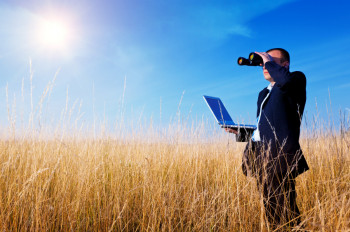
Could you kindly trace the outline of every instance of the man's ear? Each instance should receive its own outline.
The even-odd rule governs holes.
[[[284,61],[286,62],[283,62],[282,66],[288,69],[289,69],[289,65],[290,65],[288,61]]]

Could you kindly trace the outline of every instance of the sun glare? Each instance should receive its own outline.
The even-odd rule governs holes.
[[[60,22],[54,21],[47,21],[42,23],[40,33],[40,37],[41,41],[45,46],[53,48],[62,48],[66,45],[69,32],[67,26]]]

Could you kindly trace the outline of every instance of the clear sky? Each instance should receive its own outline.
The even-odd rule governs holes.
[[[176,117],[181,98],[180,113],[185,118],[214,120],[201,95],[217,96],[221,98],[234,119],[248,123],[255,123],[256,102],[259,91],[268,84],[263,77],[261,67],[239,67],[236,62],[239,56],[246,56],[253,51],[263,51],[275,47],[285,48],[291,55],[291,71],[303,71],[308,79],[306,112],[310,116],[316,115],[316,101],[320,116],[327,117],[330,95],[335,118],[339,118],[339,108],[347,112],[350,107],[350,26],[350,1],[282,0],[277,1],[263,0],[250,1],[174,0],[161,1],[157,0],[93,0],[0,0],[0,100],[0,122],[2,126],[7,125],[6,89],[8,89],[9,108],[16,111],[17,119],[26,121],[31,107],[30,92],[30,73],[32,69],[33,108],[38,116],[40,109],[40,100],[47,85],[58,73],[51,92],[46,95],[43,106],[46,122],[56,123],[65,107],[68,90],[68,109],[76,105],[71,114],[88,124],[94,119],[101,121],[106,117],[111,122],[118,120],[123,112],[125,119],[133,122],[152,119],[165,125]],[[41,29],[46,22],[58,22],[64,30],[64,38],[54,44]],[[22,97],[22,82],[24,93]]]

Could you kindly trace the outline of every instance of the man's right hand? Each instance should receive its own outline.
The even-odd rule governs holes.
[[[231,128],[225,128],[225,131],[229,133],[233,133],[237,135],[238,133],[238,131]]]

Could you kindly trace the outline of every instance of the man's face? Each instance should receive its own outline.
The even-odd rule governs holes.
[[[267,53],[272,57],[275,62],[281,66],[287,67],[288,69],[289,65],[289,62],[287,61],[283,62],[283,63],[281,62],[282,58],[282,53],[278,50],[273,50]],[[263,65],[263,71],[264,77],[267,81],[272,82],[274,82],[273,78],[272,78],[267,70]]]

